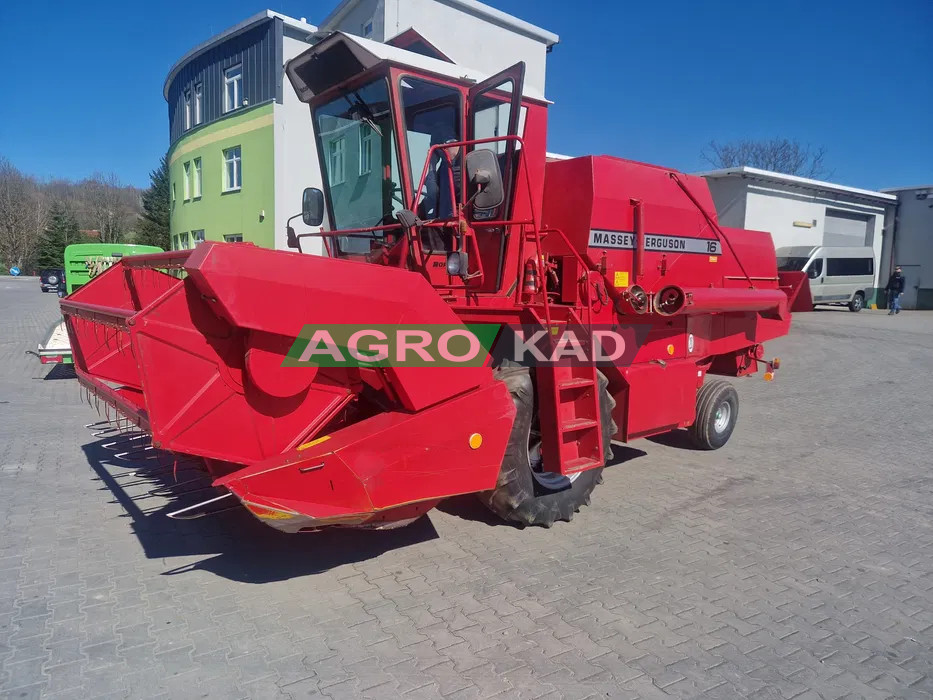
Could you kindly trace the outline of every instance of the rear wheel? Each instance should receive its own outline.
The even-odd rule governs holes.
[[[716,450],[727,443],[735,427],[738,416],[738,394],[730,383],[721,379],[715,379],[704,383],[697,394],[696,420],[690,430],[691,439],[697,447],[707,450]]]
[[[590,503],[590,494],[602,480],[603,466],[566,476],[544,470],[541,452],[541,441],[535,397],[535,384],[527,367],[508,367],[499,371],[498,378],[507,384],[516,408],[516,416],[495,490],[477,494],[484,504],[503,519],[528,525],[551,526],[557,520],[570,521],[579,508]],[[617,430],[611,418],[615,402],[607,390],[608,381],[601,373],[597,373],[606,463],[612,458],[611,437]]]
[[[848,307],[851,312],[859,312],[864,306],[865,299],[864,298],[864,294],[861,292],[857,292],[849,303]]]

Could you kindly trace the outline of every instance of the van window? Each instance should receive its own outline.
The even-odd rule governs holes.
[[[778,271],[801,271],[809,260],[809,257],[778,257],[777,259]]]
[[[873,275],[873,258],[829,258],[827,261],[827,276],[831,277],[842,276],[862,276]]]
[[[813,260],[810,266],[807,271],[808,277],[811,279],[816,279],[822,275],[823,267],[823,258],[818,258]]]

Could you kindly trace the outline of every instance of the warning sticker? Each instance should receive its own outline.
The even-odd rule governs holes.
[[[629,283],[629,271],[614,271],[614,280],[613,285],[616,287],[627,287]]]
[[[699,254],[704,254],[710,256],[717,256],[721,254],[721,245],[718,239],[697,238],[647,233],[643,235],[645,251]],[[635,249],[635,232],[597,230],[590,230],[589,246],[598,248]]]

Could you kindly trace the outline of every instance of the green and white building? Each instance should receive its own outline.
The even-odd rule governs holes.
[[[309,106],[299,101],[284,75],[284,64],[332,31],[341,31],[421,55],[469,68],[481,76],[492,75],[520,60],[526,62],[526,86],[543,93],[546,56],[559,40],[558,36],[475,0],[340,0],[319,27],[266,9],[215,36],[187,52],[170,70],[162,91],[168,104],[170,141],[169,164],[173,202],[170,226],[173,248],[188,248],[203,240],[249,242],[264,247],[286,249],[286,221],[300,211],[302,189],[323,186]],[[362,132],[324,142],[335,172],[367,174],[367,136]],[[322,238],[304,238],[303,252],[323,254]],[[298,217],[292,224],[298,233],[312,232]]]
[[[251,242],[259,246],[284,249],[286,220],[300,211],[301,189],[321,181],[309,110],[297,98],[284,77],[283,64],[313,43],[316,26],[266,9],[190,50],[171,68],[163,88],[169,107],[170,150],[169,163],[172,208],[170,228],[173,248],[188,248],[201,240]],[[304,246],[307,252],[321,252],[320,240],[312,239],[315,243]],[[294,223],[299,232],[308,231],[298,218]]]

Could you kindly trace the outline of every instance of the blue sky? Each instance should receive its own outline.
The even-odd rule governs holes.
[[[494,6],[561,35],[561,41],[549,58],[547,92],[554,103],[550,114],[549,149],[574,155],[606,153],[692,171],[708,168],[699,155],[710,139],[785,137],[825,148],[835,182],[870,188],[933,184],[933,7],[931,0],[896,0],[883,4],[861,0],[759,2],[735,0],[641,2],[624,0],[487,0]],[[167,108],[160,92],[168,69],[188,48],[265,7],[241,0],[207,0],[191,3],[55,2],[9,3],[0,16],[0,63],[4,68],[0,106],[0,153],[26,172],[42,177],[80,178],[96,171],[113,172],[125,182],[143,187],[167,144]],[[270,8],[315,23],[324,17],[338,0],[282,0]]]

